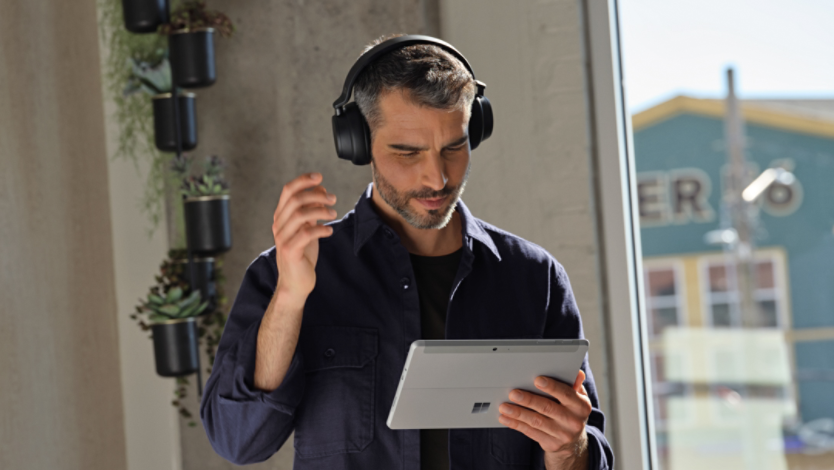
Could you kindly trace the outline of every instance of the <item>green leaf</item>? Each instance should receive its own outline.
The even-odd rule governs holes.
[[[170,318],[163,315],[155,314],[150,314],[148,319],[152,322],[159,322],[169,320]]]
[[[205,309],[209,302],[207,301],[200,304],[193,304],[186,308],[179,316],[179,318],[184,318],[197,315],[201,313]]]
[[[157,295],[153,294],[149,294],[148,299],[150,304],[155,305],[163,305],[166,301],[161,297]]]
[[[173,303],[177,302],[181,299],[183,294],[183,290],[179,287],[176,287],[168,291],[167,297],[166,299],[166,303]]]
[[[175,305],[167,304],[159,308],[159,312],[173,317],[177,317],[180,312],[180,309]]]
[[[208,306],[209,302],[207,301],[203,301],[205,302],[201,303],[196,312],[195,315],[198,315],[204,311]]]
[[[195,290],[186,298],[180,301],[177,305],[181,308],[185,308],[200,300],[201,295],[199,290]]]

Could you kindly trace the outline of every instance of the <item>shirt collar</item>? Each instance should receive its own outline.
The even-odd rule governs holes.
[[[356,204],[354,209],[356,217],[354,232],[354,251],[355,255],[381,226],[385,226],[384,222],[375,211],[372,205],[371,199],[373,188],[373,182],[369,184]],[[472,240],[477,240],[487,248],[500,262],[501,258],[495,244],[490,235],[472,214],[462,200],[459,200],[456,209],[461,216],[464,244],[470,251],[473,249]]]

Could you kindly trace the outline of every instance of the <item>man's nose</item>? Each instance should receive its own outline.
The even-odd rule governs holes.
[[[445,165],[439,154],[432,154],[427,160],[423,176],[423,185],[431,188],[436,191],[440,191],[445,187],[448,180],[445,171]]]

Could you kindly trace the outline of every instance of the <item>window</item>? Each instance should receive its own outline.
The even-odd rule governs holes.
[[[738,265],[725,259],[713,257],[705,259],[705,300],[706,316],[711,326],[717,328],[744,327],[778,328],[783,326],[782,298],[784,298],[783,289],[777,282],[776,269],[782,267],[776,256],[769,254],[759,254],[753,259],[746,271],[743,264]],[[751,298],[753,307],[750,319],[744,319],[741,306],[741,287],[746,281],[751,285]]]
[[[678,268],[674,264],[663,265],[661,261],[656,266],[649,263],[645,264],[645,284],[647,292],[647,306],[650,313],[649,324],[651,336],[657,336],[662,334],[663,330],[671,326],[678,326],[682,324],[681,307],[682,292],[679,283],[680,276]]]

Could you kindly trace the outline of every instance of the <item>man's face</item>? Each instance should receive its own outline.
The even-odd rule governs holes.
[[[453,215],[453,211],[464,189],[469,172],[470,152],[467,132],[468,120],[463,110],[450,111],[419,106],[409,101],[402,90],[396,90],[382,95],[378,101],[382,122],[375,130],[372,146],[372,170],[375,189],[383,200],[412,226],[419,229],[437,229],[445,227]]]

